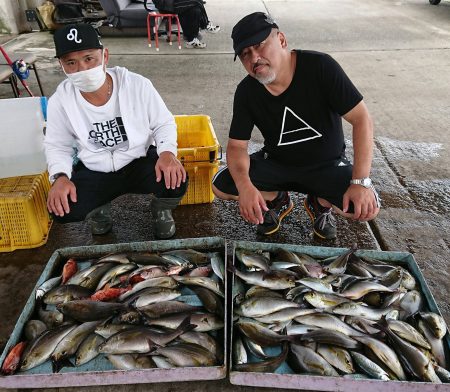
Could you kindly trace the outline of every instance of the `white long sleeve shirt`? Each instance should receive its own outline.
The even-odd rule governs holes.
[[[61,82],[56,91],[49,99],[47,113],[47,126],[44,145],[50,179],[54,174],[63,172],[71,179],[74,147],[76,147],[78,157],[88,169],[103,172],[117,171],[135,159],[145,156],[149,145],[156,145],[158,155],[165,151],[169,151],[177,156],[177,135],[176,124],[173,116],[150,81],[144,77],[121,67],[107,68],[107,71],[114,79],[114,93],[116,101],[115,108],[119,110],[122,123],[120,129],[124,129],[126,143],[118,144],[116,148],[111,148],[100,140],[93,141],[93,124],[96,120],[89,121],[89,113],[84,104],[80,104],[81,95],[68,79]],[[96,114],[104,109],[105,113],[111,110],[107,103],[103,106],[95,108]]]

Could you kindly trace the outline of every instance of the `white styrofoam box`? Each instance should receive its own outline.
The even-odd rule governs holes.
[[[46,161],[43,146],[45,120],[41,101],[41,97],[27,97],[23,98],[0,99],[0,178],[13,177],[17,176],[38,174],[46,171]]]

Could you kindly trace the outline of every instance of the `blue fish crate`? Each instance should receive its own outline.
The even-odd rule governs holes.
[[[386,381],[374,379],[350,379],[342,377],[323,376],[306,374],[295,374],[285,361],[274,373],[264,372],[248,372],[232,370],[232,356],[233,328],[230,328],[230,339],[231,345],[228,362],[230,367],[229,376],[230,382],[235,385],[258,387],[295,389],[321,391],[347,391],[382,392],[413,392],[450,391],[450,385],[427,382],[405,381]],[[424,306],[430,311],[442,316],[434,298],[412,254],[405,252],[370,250],[356,250],[355,256],[365,256],[400,266],[408,270],[416,280],[418,290],[422,295]],[[236,265],[235,249],[242,249],[250,251],[256,251],[271,252],[280,249],[307,254],[318,259],[325,259],[329,257],[343,255],[349,248],[339,248],[308,246],[289,244],[266,243],[245,241],[238,241],[233,243],[233,255],[232,264]],[[444,348],[448,360],[450,351],[450,337],[448,331],[444,339]],[[266,353],[270,356],[279,354],[281,350],[277,347],[269,347]],[[231,288],[229,292],[233,292],[234,276],[231,280]],[[231,314],[234,314],[234,304],[231,300]],[[233,316],[229,316],[229,320],[233,320]]]
[[[224,360],[218,366],[198,367],[183,367],[166,369],[154,368],[134,370],[116,370],[106,358],[101,355],[87,363],[78,367],[63,367],[59,373],[53,373],[50,359],[34,368],[27,371],[5,376],[0,376],[0,388],[40,388],[131,384],[207,380],[215,380],[225,378],[227,369],[226,360],[228,356],[227,347],[227,313],[225,312],[223,340]],[[37,288],[50,278],[60,275],[64,263],[70,258],[90,259],[116,253],[149,252],[161,252],[182,249],[192,249],[205,252],[218,251],[226,262],[226,243],[224,239],[219,237],[205,237],[199,238],[128,243],[64,248],[56,250],[49,260],[18,319],[11,335],[0,358],[1,365],[10,351],[21,339],[26,322],[31,319],[35,311]],[[224,309],[227,309],[227,282],[225,276],[225,298]]]

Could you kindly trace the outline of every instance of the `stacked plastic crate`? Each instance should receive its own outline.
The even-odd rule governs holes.
[[[214,196],[211,186],[211,182],[214,175],[218,170],[219,162],[221,155],[221,151],[210,117],[206,115],[179,115],[175,117],[178,130],[178,159],[181,161],[189,176],[189,184],[186,194],[180,204],[193,204],[210,203],[214,200]]]

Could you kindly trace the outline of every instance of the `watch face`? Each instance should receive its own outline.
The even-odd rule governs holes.
[[[371,179],[369,178],[364,178],[362,181],[362,185],[365,187],[370,187],[371,183]]]

